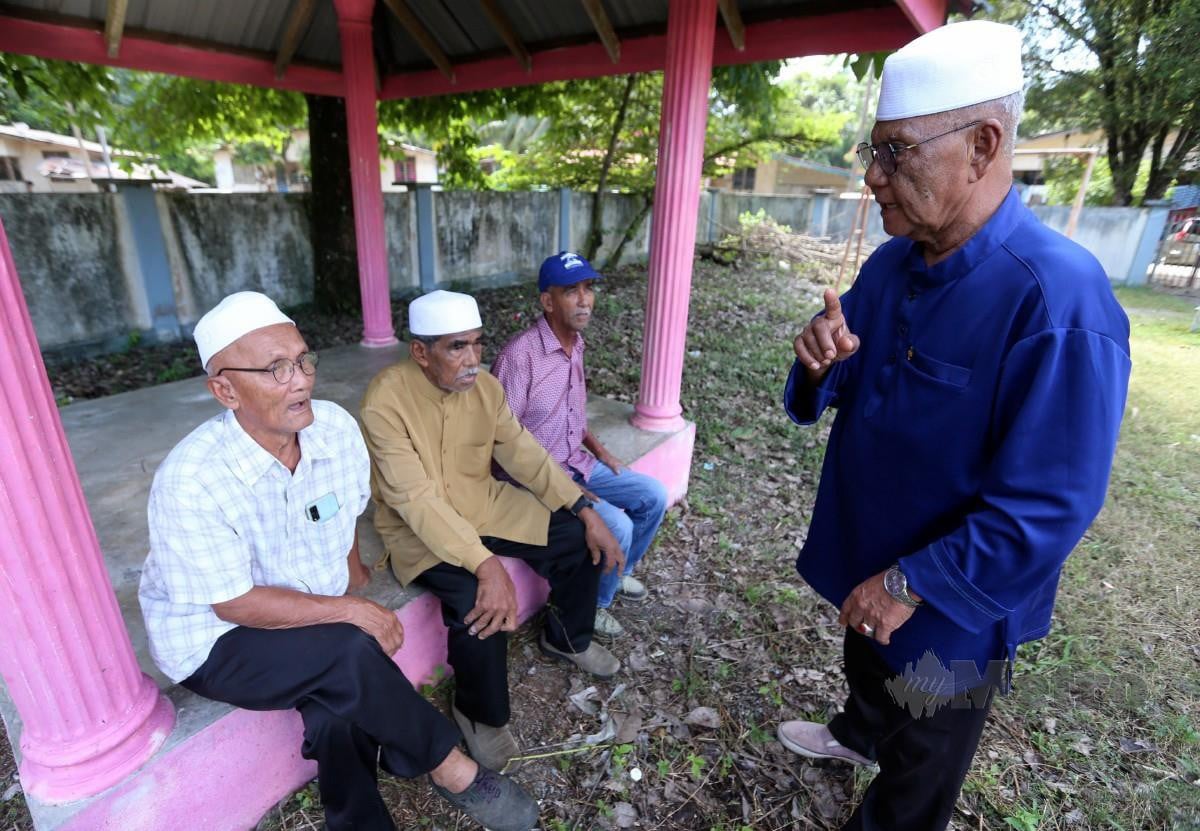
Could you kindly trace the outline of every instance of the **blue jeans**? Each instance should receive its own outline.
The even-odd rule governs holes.
[[[624,575],[630,574],[647,551],[665,515],[667,507],[667,492],[662,483],[650,476],[624,468],[618,475],[602,462],[597,461],[590,476],[585,482],[578,473],[574,477],[576,482],[589,490],[601,499],[594,507],[620,545],[626,556]],[[598,608],[608,608],[612,602],[622,575],[615,570],[601,574],[597,604]]]

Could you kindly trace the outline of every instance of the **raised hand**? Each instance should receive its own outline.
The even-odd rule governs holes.
[[[860,344],[859,338],[851,333],[842,310],[839,298],[833,289],[827,289],[824,294],[825,311],[811,321],[794,340],[794,349],[797,357],[813,376],[822,377],[832,364],[847,359],[856,353]]]

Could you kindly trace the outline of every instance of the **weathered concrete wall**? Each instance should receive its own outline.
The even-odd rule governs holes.
[[[442,284],[464,281],[476,285],[510,282],[518,277],[535,275],[542,260],[557,250],[558,192],[465,192],[443,191],[434,194],[434,224],[437,253],[436,281]]]
[[[180,324],[190,324],[227,294],[241,290],[263,291],[284,306],[311,302],[313,286],[313,265],[306,194],[197,194],[174,193],[165,194],[173,227],[187,271],[186,280],[195,304],[195,309],[181,310]]]
[[[1149,209],[1126,207],[1085,207],[1081,211],[1074,240],[1089,250],[1100,262],[1110,279],[1124,281],[1128,275],[1149,215]],[[1031,209],[1045,225],[1065,234],[1071,210],[1070,206],[1035,206]]]
[[[384,193],[385,232],[387,240],[389,279],[390,290],[393,295],[408,294],[419,288],[419,274],[415,201],[415,192]]]
[[[44,350],[78,344],[95,344],[124,337],[135,326],[138,316],[125,279],[115,197],[106,193],[85,194],[0,194],[0,210],[39,343]]]
[[[807,197],[781,196],[723,193],[718,193],[714,219],[720,236],[738,231],[739,225],[739,217],[745,212],[754,213],[762,210],[777,222],[790,227],[794,233],[805,233],[808,227],[811,209],[811,200]],[[702,204],[702,209],[707,210],[706,206]]]
[[[639,197],[622,194],[606,194],[602,202],[602,243],[593,263],[597,268],[605,263],[614,251],[629,224],[642,207]],[[592,214],[592,193],[571,193],[571,247],[575,250],[581,250],[585,245]],[[652,212],[646,215],[638,232],[623,250],[620,263],[645,262],[649,253],[649,237],[652,220]]]
[[[130,331],[146,331],[150,324],[145,283],[120,201],[108,194],[0,194],[0,207],[38,336],[44,350],[80,345],[116,347]],[[160,192],[156,196],[180,323],[186,332],[199,316],[229,292],[248,289],[265,291],[287,307],[312,300],[313,281],[307,194],[193,194]],[[433,192],[434,274],[436,283],[481,286],[533,278],[542,259],[559,249],[559,193],[549,192]],[[1096,255],[1112,279],[1125,280],[1146,228],[1147,208],[1085,208],[1076,239]],[[761,210],[797,232],[813,233],[812,198],[704,193],[697,214],[697,242],[708,242],[710,203],[715,240],[737,227],[739,214]],[[391,292],[398,295],[420,291],[416,193],[386,193],[384,202]],[[604,198],[603,245],[594,260],[602,268],[640,207],[637,197],[611,193]],[[591,210],[591,194],[574,192],[570,197],[570,242],[575,249],[584,248]],[[831,200],[826,231],[833,240],[844,240],[853,222],[856,200]],[[622,263],[647,261],[652,216],[648,216],[623,253]],[[1064,231],[1070,208],[1037,207],[1034,212],[1051,227]],[[876,245],[886,241],[876,206],[870,205],[867,241]]]

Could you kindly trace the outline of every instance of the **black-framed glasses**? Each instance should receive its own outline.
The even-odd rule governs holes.
[[[317,369],[319,358],[318,353],[310,351],[302,354],[295,361],[285,358],[274,361],[271,365],[265,368],[251,368],[225,367],[217,372],[217,376],[226,371],[270,373],[279,384],[287,384],[293,377],[297,365],[303,374],[309,376],[314,375]]]
[[[902,152],[951,134],[981,124],[981,120],[976,120],[912,144],[903,144],[895,142],[881,142],[877,144],[860,143],[856,149],[858,158],[865,169],[869,169],[873,162],[878,161],[885,175],[889,176],[895,173],[897,168],[897,155]]]

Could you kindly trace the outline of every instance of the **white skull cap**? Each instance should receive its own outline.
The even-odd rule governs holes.
[[[270,298],[260,292],[244,291],[227,296],[196,323],[193,333],[202,365],[205,369],[212,357],[247,333],[268,326],[284,323],[295,325],[294,321],[287,317]]]

